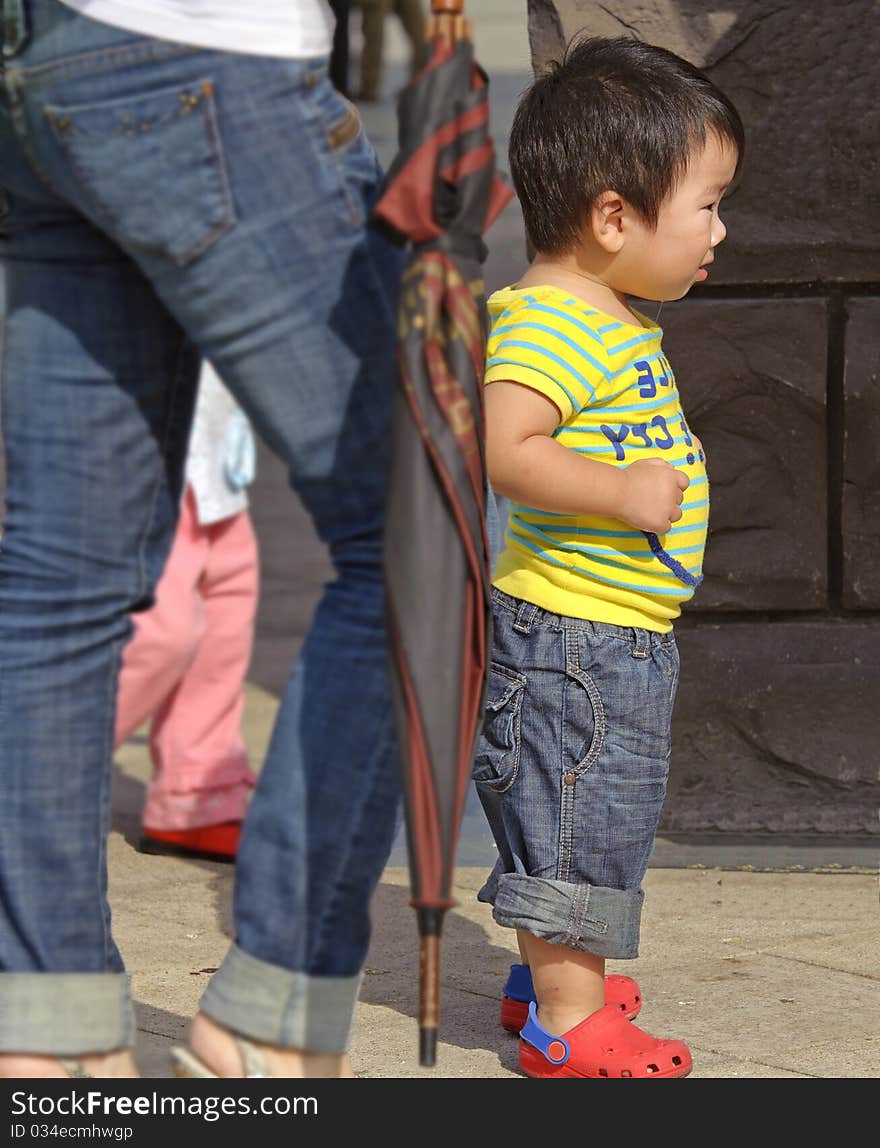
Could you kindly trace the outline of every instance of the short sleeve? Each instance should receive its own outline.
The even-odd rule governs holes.
[[[559,410],[563,423],[594,402],[597,389],[608,375],[582,344],[576,329],[566,330],[565,315],[546,308],[526,306],[501,313],[493,326],[488,339],[484,383],[511,381],[527,386],[549,398]]]

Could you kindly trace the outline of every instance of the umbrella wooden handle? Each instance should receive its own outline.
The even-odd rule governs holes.
[[[439,982],[440,940],[439,935],[427,935],[420,938],[420,960],[419,1061],[421,1066],[430,1067],[435,1066],[439,1018]]]
[[[453,46],[458,40],[473,40],[471,21],[463,16],[457,16],[443,14],[430,17],[427,23],[426,37],[429,41],[438,36],[443,37]]]
[[[464,0],[432,0],[431,7],[431,15],[428,21],[427,30],[427,36],[429,40],[439,36],[445,39],[451,45],[462,39],[472,40],[472,29],[471,22],[464,17]]]

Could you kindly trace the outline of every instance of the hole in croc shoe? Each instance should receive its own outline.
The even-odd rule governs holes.
[[[619,1007],[621,1011],[626,1011],[626,1005],[623,1003],[619,1003]]]
[[[659,1067],[655,1064],[650,1064],[646,1066],[646,1071],[653,1074],[659,1072]]]
[[[676,1055],[672,1057],[672,1061],[675,1066],[679,1066],[682,1062],[681,1058]]]
[[[622,1078],[632,1078],[632,1072],[627,1069],[623,1069],[620,1074]]]
[[[602,1068],[601,1067],[598,1071],[598,1076],[603,1077],[608,1077],[608,1073],[606,1069]]]

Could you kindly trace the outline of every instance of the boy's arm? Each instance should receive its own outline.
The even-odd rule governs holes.
[[[560,424],[560,412],[550,399],[526,386],[508,381],[490,382],[485,389],[486,439],[488,477],[494,490],[522,504],[564,515],[612,517],[648,532],[664,535],[681,516],[682,493],[689,483],[688,477],[661,459],[649,459],[621,467],[584,457],[551,437]]]

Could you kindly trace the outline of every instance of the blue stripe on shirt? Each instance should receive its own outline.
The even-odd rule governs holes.
[[[535,553],[545,561],[569,571],[620,589],[630,590],[651,595],[674,596],[684,601],[693,595],[693,588],[686,587],[681,582],[677,588],[667,588],[626,583],[603,577],[598,572],[585,570],[572,564],[559,561],[539,547],[516,535],[515,540],[518,544]]]
[[[509,328],[500,328],[492,334],[502,334],[508,330],[522,331],[527,328],[551,335],[564,343],[584,359],[606,379],[610,379],[611,375],[609,369],[594,358],[572,339],[550,326],[534,323],[520,322]],[[549,358],[583,381],[588,386],[593,397],[596,389],[585,381],[567,359],[560,357],[541,344],[533,344],[522,341],[507,340],[502,337],[493,347],[493,354],[503,350],[507,346],[517,346],[526,347],[541,355]]]
[[[660,334],[656,332],[646,332],[645,334],[634,337],[614,347],[606,347],[608,355],[614,355],[630,348],[641,344],[650,340],[657,340]]]
[[[525,322],[521,325],[529,325],[527,315],[532,312],[539,312],[547,314],[563,319],[577,329],[587,335],[604,349],[605,345],[598,333],[586,324],[581,322],[569,313],[545,304],[531,303],[525,313]],[[554,327],[547,327],[543,329],[551,330],[554,334],[559,335],[558,329]]]
[[[594,547],[570,543],[560,546],[556,543],[557,548],[574,553],[582,554],[593,561],[601,565],[625,570],[631,574],[639,572],[633,568],[633,563],[620,562],[604,553],[597,553]],[[525,524],[518,522],[519,529],[528,529],[530,535],[554,546],[554,540],[548,537],[534,524]],[[619,554],[648,558],[653,564],[657,559],[646,540],[647,551],[618,551]],[[677,577],[673,572],[664,567],[650,572],[655,575],[662,577]],[[703,546],[686,549],[679,552],[686,553],[702,551]],[[520,534],[515,531],[515,537],[520,538]],[[695,573],[689,569],[688,573]]]
[[[553,525],[549,523],[542,523],[543,529],[548,532],[569,533],[573,535],[583,535],[612,538],[630,538],[643,537],[643,532],[638,530],[620,530],[597,528],[579,527],[568,525]],[[707,520],[704,516],[696,523],[676,526],[671,528],[664,537],[670,534],[691,532],[702,529],[706,526]],[[518,519],[521,523],[523,519]]]

